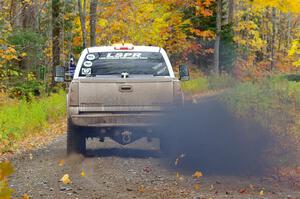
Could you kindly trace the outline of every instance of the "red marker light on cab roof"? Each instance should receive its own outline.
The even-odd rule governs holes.
[[[113,45],[115,50],[133,50],[134,48],[133,44],[115,44]]]

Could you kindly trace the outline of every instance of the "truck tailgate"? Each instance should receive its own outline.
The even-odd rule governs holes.
[[[112,112],[116,111],[120,112],[133,111],[156,111],[162,106],[171,104],[173,101],[173,83],[172,78],[153,77],[151,78],[130,78],[126,79],[116,78],[98,78],[87,78],[79,80],[79,104],[80,112]]]

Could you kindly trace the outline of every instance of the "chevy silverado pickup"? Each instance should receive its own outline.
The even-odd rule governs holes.
[[[111,46],[104,46],[87,48],[82,52],[75,69],[74,77],[70,84],[67,99],[67,154],[78,153],[84,154],[86,150],[86,138],[97,138],[103,142],[107,137],[123,145],[125,145],[144,137],[151,139],[156,138],[164,139],[155,130],[155,125],[157,125],[157,118],[174,107],[183,106],[183,94],[180,87],[180,80],[185,80],[189,79],[188,68],[184,66],[179,67],[179,80],[175,76],[170,62],[165,50],[159,47],[149,46],[135,46],[131,44],[119,44]]]

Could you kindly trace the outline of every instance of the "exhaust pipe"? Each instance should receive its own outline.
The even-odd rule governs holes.
[[[130,143],[132,139],[131,138],[132,132],[126,131],[125,131],[121,133],[122,137],[122,142],[125,144],[129,144]]]

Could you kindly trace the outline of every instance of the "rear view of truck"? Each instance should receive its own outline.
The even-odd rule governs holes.
[[[160,137],[155,131],[156,119],[169,110],[183,103],[182,94],[180,87],[179,80],[175,78],[171,65],[166,53],[162,48],[156,47],[125,45],[117,45],[106,47],[96,47],[85,49],[82,53],[76,68],[74,78],[70,85],[67,101],[68,117],[68,126],[67,149],[68,154],[73,153],[84,153],[86,149],[86,138],[98,138],[103,141],[108,137],[123,145],[128,144],[142,137],[147,137],[150,139],[154,137]]]

